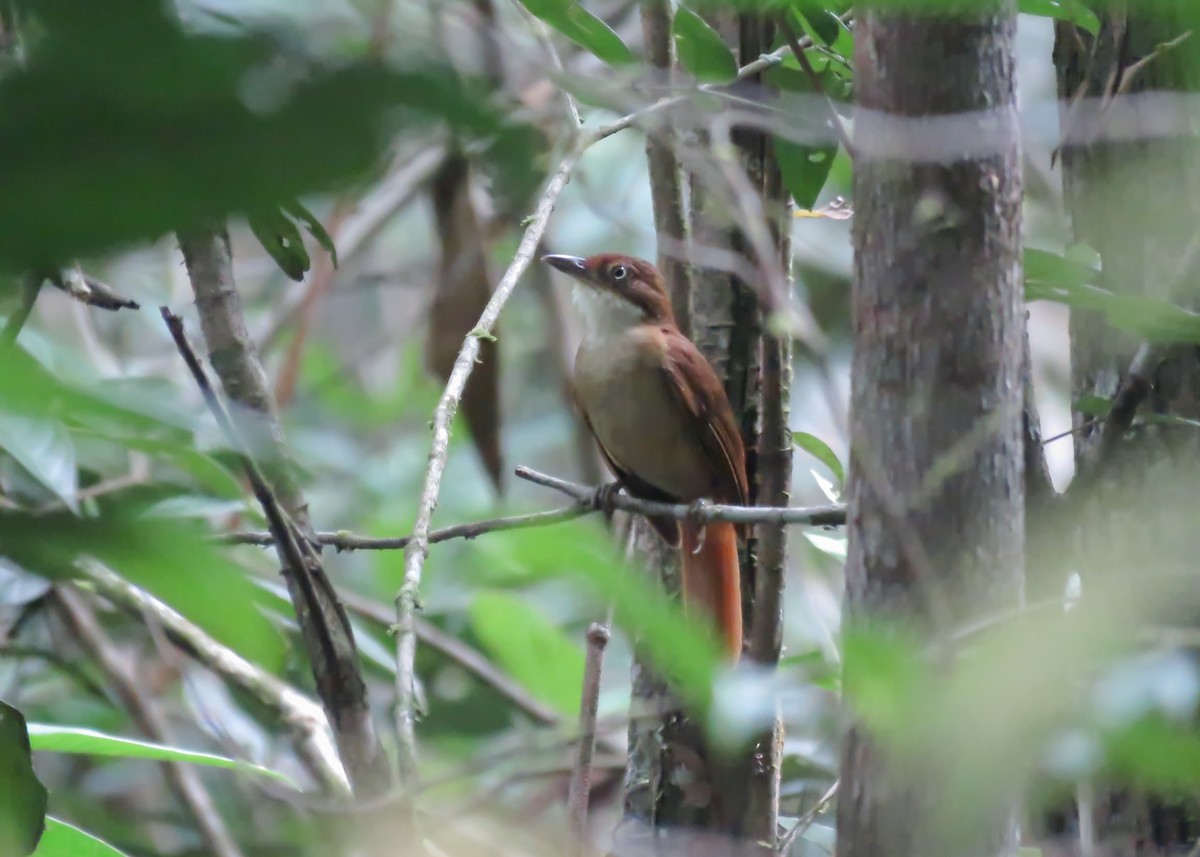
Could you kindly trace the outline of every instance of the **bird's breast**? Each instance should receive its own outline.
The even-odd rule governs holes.
[[[696,424],[670,388],[665,371],[666,342],[654,328],[636,328],[611,336],[586,338],[580,346],[575,363],[575,391],[598,440],[616,466],[685,503],[711,495],[713,484],[712,468],[696,433]]]

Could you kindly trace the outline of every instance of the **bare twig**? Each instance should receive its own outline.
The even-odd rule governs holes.
[[[846,521],[846,510],[844,505],[837,504],[812,507],[755,507],[713,504],[674,504],[645,500],[618,493],[609,499],[614,508],[645,515],[686,519],[702,524],[720,521],[751,524],[756,523],[779,523],[815,526],[843,526]],[[560,479],[520,466],[515,469],[519,478],[559,491],[580,501],[596,502],[597,489]]]
[[[514,679],[472,647],[428,622],[418,618],[416,622],[417,636],[420,642],[445,656],[506,699],[540,725],[557,727],[562,719],[555,710],[534,698]],[[352,612],[368,619],[390,627],[394,619],[394,612],[383,605],[348,592],[344,597],[347,608]]]
[[[248,661],[213,638],[170,607],[106,568],[90,563],[83,569],[98,592],[114,603],[142,614],[148,614],[169,634],[179,641],[195,659],[253,697],[287,727],[291,734],[299,757],[314,778],[330,792],[349,795],[350,787],[333,743],[327,720],[320,706],[298,691]]]
[[[582,502],[560,509],[492,519],[455,525],[428,533],[428,543],[432,544],[459,538],[472,539],[487,533],[550,525],[572,520],[595,511],[595,507]],[[332,532],[316,532],[312,537],[317,545],[334,547],[337,551],[373,550],[402,550],[412,541],[412,536],[374,538],[343,531]],[[269,546],[275,543],[274,538],[270,532],[234,532],[219,537],[219,541],[230,544]]]
[[[796,823],[780,841],[774,852],[781,855],[788,854],[791,846],[797,838],[801,835],[814,823],[816,819],[827,807],[837,794],[839,786],[839,781],[835,781],[819,800],[802,816],[798,819]]]
[[[590,626],[587,633],[587,648],[581,698],[580,721],[580,738],[576,746],[576,756],[571,773],[567,799],[570,830],[574,837],[575,854],[581,857],[587,852],[585,842],[596,734],[596,726],[601,676],[604,654],[611,633],[607,623],[596,622]]]
[[[118,697],[140,729],[150,740],[163,744],[173,744],[169,722],[158,704],[142,691],[140,683],[109,637],[80,593],[68,587],[60,587],[55,594],[60,613],[82,645],[95,659]],[[242,852],[228,830],[196,770],[183,762],[161,762],[168,783],[178,799],[192,815],[209,851],[217,857],[242,857]]]
[[[556,72],[562,73],[564,69],[563,63],[544,23],[533,15],[520,0],[513,0],[513,4],[526,20],[535,38],[549,59],[552,67]],[[571,93],[563,88],[562,92],[572,128],[577,129],[582,126],[582,120],[575,100]]]
[[[84,273],[78,264],[51,274],[48,278],[52,285],[79,301],[90,306],[111,311],[126,309],[136,310],[140,308],[140,304],[99,280]]]
[[[397,674],[396,679],[396,725],[399,744],[398,760],[402,779],[409,789],[414,788],[418,779],[415,736],[416,700],[414,666],[416,650],[415,614],[424,562],[429,550],[430,523],[436,505],[448,452],[451,423],[479,352],[480,337],[489,335],[503,307],[533,257],[558,197],[592,137],[585,137],[573,147],[550,180],[521,241],[513,261],[499,282],[476,327],[466,339],[453,368],[434,415],[432,447],[411,541],[406,547],[404,580],[396,597]]]
[[[311,661],[318,690],[336,737],[343,764],[357,793],[377,794],[386,790],[390,780],[387,763],[372,724],[351,627],[333,587],[311,548],[248,452],[241,437],[210,384],[204,370],[186,338],[181,319],[164,306],[160,312],[209,409],[238,455],[272,532]]]
[[[848,155],[853,158],[855,153],[855,149],[836,107],[825,90],[819,74],[814,69],[792,26],[785,13],[778,16],[778,23],[789,47],[817,93],[823,98],[830,115],[830,122],[839,142]]]

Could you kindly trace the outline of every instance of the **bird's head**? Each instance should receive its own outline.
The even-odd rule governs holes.
[[[646,261],[627,256],[609,253],[595,255],[585,258],[563,255],[545,255],[541,260],[576,279],[575,302],[583,315],[590,335],[622,330],[639,324],[673,322],[674,317],[666,286],[661,275],[653,265]]]

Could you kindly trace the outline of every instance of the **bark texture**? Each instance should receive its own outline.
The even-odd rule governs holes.
[[[266,375],[246,328],[240,297],[235,286],[228,235],[223,230],[180,235],[180,246],[185,259],[210,360],[229,402],[240,432],[266,476],[279,503],[306,536],[312,535],[307,505],[294,474],[295,469],[266,380]],[[277,546],[289,593],[305,643],[318,692],[336,740],[343,764],[357,796],[376,796],[388,790],[392,779],[389,764],[374,727],[353,633],[343,607],[321,564],[314,556],[306,568],[293,568]],[[311,586],[304,585],[300,575],[311,577]],[[310,591],[315,593],[316,604],[305,595]]]
[[[659,853],[769,854],[776,839],[782,731],[778,725],[766,731],[741,754],[729,759],[710,752],[701,727],[676,706],[667,687],[644,665],[635,668],[634,704],[671,712],[661,719],[634,719],[630,732],[630,757],[626,779],[626,824],[618,834],[618,852],[633,853],[639,842]],[[690,335],[723,379],[745,443],[752,504],[787,505],[790,490],[791,444],[788,415],[791,374],[791,342],[768,335],[758,287],[722,270],[697,268],[691,272]],[[769,666],[778,661],[782,624],[782,591],[786,561],[786,528],[773,525],[757,527],[742,552],[743,616],[749,646],[746,656]],[[737,163],[761,204],[778,258],[771,262],[789,269],[789,201],[766,133],[736,127],[731,134]],[[748,269],[762,268],[722,193],[705,185],[711,178],[689,174],[687,216],[683,231],[693,247],[729,252],[747,261]],[[765,20],[752,16],[730,16],[715,22],[742,65],[771,50],[772,30]],[[673,171],[678,160],[651,144],[651,179],[655,186],[655,216],[659,236],[675,234]],[[661,32],[661,3],[648,3],[646,17],[658,10],[657,22],[647,22],[646,33]],[[703,133],[688,136],[689,145],[706,143]],[[763,81],[750,78],[744,85],[757,92]],[[673,299],[677,301],[679,280],[673,280]]]
[[[872,11],[859,17],[856,29],[856,90],[861,111],[856,121],[854,333],[846,600],[848,620],[858,625],[897,620],[926,635],[1020,602],[1023,558],[1023,307],[1021,265],[1021,177],[1015,108],[1015,4],[996,2],[951,20]],[[1007,854],[1016,850],[1010,806],[987,807],[970,830],[933,822],[945,794],[947,775],[937,764],[899,766],[894,754],[856,726],[843,743],[837,826],[839,857]],[[992,154],[931,161],[889,158],[873,143],[899,144],[898,151],[913,151],[903,136],[918,132],[923,118],[979,110],[994,111],[988,131]]]

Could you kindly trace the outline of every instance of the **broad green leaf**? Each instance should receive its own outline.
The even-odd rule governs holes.
[[[1111,409],[1112,401],[1108,398],[1096,395],[1086,394],[1079,397],[1073,404],[1073,410],[1091,417],[1106,418]]]
[[[167,2],[118,3],[99,15],[94,4],[36,4],[30,13],[42,20],[44,32],[30,43],[27,64],[0,80],[0,258],[15,270],[52,265],[61,260],[101,254],[131,243],[155,239],[167,232],[198,227],[234,215],[267,211],[309,193],[325,192],[352,183],[372,168],[397,130],[444,125],[480,145],[482,162],[500,161],[496,173],[515,185],[532,186],[536,180],[533,129],[508,119],[486,96],[486,88],[429,64],[397,69],[369,59],[329,65],[292,48],[285,61],[262,34],[235,27],[220,37],[183,29]],[[619,40],[594,19],[575,22],[573,31],[589,35],[597,24],[623,49]]]
[[[34,851],[43,834],[48,792],[37,777],[32,766],[31,748],[25,720],[21,712],[4,702],[0,702],[0,855],[7,857],[24,857]]]
[[[240,654],[273,672],[282,664],[286,650],[283,637],[257,607],[263,595],[221,549],[210,542],[204,529],[171,519],[138,517],[122,506],[114,503],[99,516],[81,519],[65,513],[32,515],[0,510],[0,551],[26,570],[54,579],[77,577],[74,566],[82,557],[93,557],[134,584],[156,596]]]
[[[102,840],[72,825],[47,815],[45,832],[33,857],[128,857],[128,855]]]
[[[311,261],[297,226],[281,210],[275,209],[267,212],[247,215],[247,224],[264,249],[268,252],[282,271],[291,279],[298,282],[303,280],[311,265]]]
[[[183,472],[193,477],[198,484],[218,498],[226,500],[237,500],[245,495],[243,488],[232,472],[213,456],[200,452],[187,442],[179,442],[93,431],[85,429],[74,429],[72,433],[81,438],[95,438],[104,440],[121,447],[141,451],[166,460]]]
[[[493,533],[471,546],[482,555],[476,567],[488,570],[487,582],[495,586],[497,580],[507,577],[506,582],[526,584],[551,578],[575,579],[597,598],[597,604],[614,605],[614,623],[639,644],[661,671],[674,679],[682,696],[697,706],[706,706],[711,698],[712,681],[718,661],[718,647],[713,636],[684,616],[680,607],[642,570],[626,563],[603,529],[593,521],[582,520],[534,531]],[[553,542],[545,541],[546,534],[552,534]]]
[[[1140,338],[1156,343],[1200,343],[1200,314],[1186,310],[1162,300],[1138,295],[1118,295],[1094,284],[1102,281],[1101,271],[1047,251],[1027,250],[1025,254],[1025,290],[1027,300],[1051,300],[1078,310],[1089,310],[1103,314],[1111,326],[1137,334]]]
[[[261,766],[217,755],[115,736],[85,728],[69,727],[35,723],[28,726],[29,738],[33,750],[81,755],[180,762],[249,772],[270,777],[290,785],[290,780],[283,774]]]
[[[1082,0],[1019,0],[1018,9],[1020,13],[1043,17],[1047,17],[1070,22],[1094,36],[1099,32],[1100,24],[1098,17]]]
[[[841,23],[837,17],[837,13],[829,8],[829,4],[820,0],[793,0],[793,10],[806,24],[805,30],[813,37],[814,43],[832,46],[838,39],[842,29]]]
[[[604,22],[590,13],[576,0],[521,0],[522,4],[534,15],[609,65],[620,65],[634,62],[633,54],[616,33]]]
[[[534,696],[570,718],[578,717],[585,656],[581,646],[568,638],[539,611],[525,601],[499,591],[483,591],[476,595],[469,611],[473,630],[491,656],[510,673]]]
[[[683,5],[677,8],[672,25],[672,33],[680,63],[698,80],[709,82],[727,82],[736,78],[737,68],[736,59],[719,34],[700,16]]]
[[[835,477],[839,486],[845,482],[845,475],[843,467],[833,450],[823,441],[810,433],[802,432],[793,432],[793,442],[799,447],[817,459],[826,466]]]
[[[72,511],[78,512],[76,494],[78,485],[75,447],[67,430],[60,420],[25,416],[0,412],[0,448],[9,454],[36,480],[61,500]]]
[[[819,145],[806,145],[797,143],[775,134],[772,141],[785,186],[799,208],[812,210],[827,180],[838,150],[838,144],[832,141]],[[812,83],[806,74],[796,69],[777,66],[767,71],[765,75],[768,82],[786,91],[810,94],[814,92]],[[827,93],[836,92],[840,86],[837,76],[827,68],[818,74],[823,86],[828,86]]]
[[[332,264],[335,270],[338,266],[338,259],[335,241],[315,215],[298,201],[292,201],[283,207],[283,211],[303,224],[309,232],[323,249],[330,254]]]

